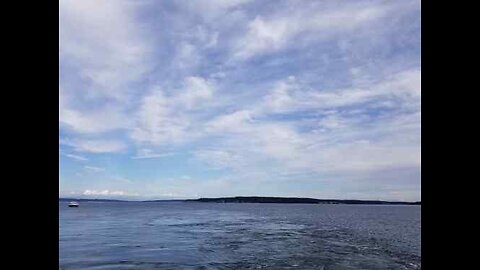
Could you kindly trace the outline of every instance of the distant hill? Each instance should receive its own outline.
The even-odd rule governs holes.
[[[376,205],[421,205],[421,202],[409,202],[391,201],[369,200],[349,200],[327,199],[301,198],[299,197],[272,197],[250,196],[239,196],[235,197],[205,198],[181,200],[157,200],[137,201],[133,201],[109,199],[87,199],[65,198],[59,198],[59,201],[98,202],[143,202],[147,203],[152,202],[203,202],[226,203],[271,203],[304,204],[333,204]]]
[[[246,197],[240,196],[235,197],[213,198],[204,198],[187,200],[185,201],[198,202],[205,202],[228,203],[284,203],[317,204],[362,204],[385,205],[420,205],[422,202],[405,202],[391,201],[369,200],[349,200],[327,199],[300,198],[296,197],[264,197],[250,196]]]

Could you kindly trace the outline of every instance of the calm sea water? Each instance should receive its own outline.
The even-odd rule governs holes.
[[[82,202],[79,208],[68,208],[67,203],[59,202],[60,269],[325,269],[421,269],[420,253],[421,206],[312,205],[304,204],[232,204],[180,202],[158,203],[138,203]]]

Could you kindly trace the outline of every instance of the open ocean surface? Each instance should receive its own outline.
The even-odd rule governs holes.
[[[60,269],[291,269],[421,269],[421,206],[363,205],[283,204],[166,202],[153,203],[131,202],[80,202],[80,208],[69,208],[66,202],[59,202]]]

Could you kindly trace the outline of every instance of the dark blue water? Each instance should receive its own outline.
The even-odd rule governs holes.
[[[375,206],[284,204],[250,204],[186,203],[182,202],[168,203],[126,203],[82,202],[79,208],[68,208],[66,203],[61,202],[59,206],[60,222],[59,226],[60,242],[60,269],[325,269],[421,269],[421,255],[420,248],[421,206]]]

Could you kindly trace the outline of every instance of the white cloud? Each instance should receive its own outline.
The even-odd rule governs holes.
[[[262,104],[256,106],[258,113],[276,113],[289,112],[310,109],[338,109],[342,107],[356,105],[372,101],[384,102],[390,98],[394,98],[409,106],[419,106],[420,88],[420,69],[410,69],[392,75],[384,80],[368,85],[352,88],[327,90],[321,89],[314,90],[304,86],[300,83],[291,78],[284,81],[280,81],[264,99]]]
[[[175,154],[171,152],[157,153],[150,149],[139,149],[136,155],[131,157],[133,159],[149,159],[166,157],[174,155]]]
[[[289,172],[300,170],[304,172],[331,173],[343,174],[360,176],[364,173],[390,168],[401,167],[416,167],[420,165],[420,154],[416,129],[410,131],[408,125],[399,125],[399,120],[388,124],[388,120],[373,124],[371,129],[365,129],[348,121],[340,127],[336,126],[331,131],[324,134],[309,132],[300,132],[294,127],[279,123],[269,122],[250,124],[248,128],[243,130],[241,135],[230,135],[217,142],[218,149],[213,151],[196,151],[196,158],[214,167],[231,168],[238,168],[240,165],[244,172],[266,172],[275,173],[284,170]],[[382,138],[374,138],[383,133]],[[404,139],[398,138],[405,135]]]
[[[104,190],[90,190],[88,189],[83,192],[83,195],[92,196],[138,196],[138,194],[136,193],[130,193],[123,191],[118,190],[114,191]]]
[[[208,100],[212,98],[214,91],[214,87],[211,82],[201,77],[196,77],[192,76],[185,79],[184,87],[180,91],[178,95],[174,97],[172,101],[179,104],[176,106],[183,106],[186,110],[198,108],[203,102]]]
[[[187,10],[202,17],[205,21],[213,21],[217,20],[221,17],[228,16],[231,12],[245,4],[253,1],[251,0],[217,0],[213,1],[209,0],[198,0],[194,2],[186,1],[179,1],[175,4],[182,6]]]
[[[89,160],[85,157],[79,155],[69,154],[65,154],[65,156],[66,156],[73,159],[80,161],[86,161]]]
[[[117,182],[130,184],[134,182],[130,179],[123,177],[115,177],[114,176],[113,181]]]
[[[119,111],[114,109],[102,109],[94,111],[84,111],[84,112],[61,107],[60,116],[60,122],[77,132],[82,133],[101,133],[126,128],[130,125],[130,121],[128,117]]]
[[[97,173],[105,171],[105,168],[90,166],[86,165],[88,166],[84,166],[84,169],[87,171]]]
[[[216,117],[206,124],[209,133],[220,137],[215,151],[199,151],[195,157],[211,165],[234,169],[239,163],[248,171],[265,170],[264,164],[274,167],[279,166],[283,169],[312,171],[320,173],[356,173],[380,170],[393,167],[416,167],[420,165],[419,139],[420,116],[419,118],[420,72],[416,69],[398,73],[383,80],[362,88],[341,89],[326,91],[315,91],[304,87],[293,78],[289,78],[285,81],[280,81],[266,97],[258,103],[252,105],[250,110],[241,110]],[[379,103],[392,98],[397,99],[400,111],[393,115],[372,120],[370,116],[361,111],[351,114],[356,110],[370,108],[363,105],[367,102]],[[319,115],[315,119],[304,122],[300,118],[293,122],[273,120],[276,114],[293,113],[306,110],[313,111]]]
[[[155,144],[160,144],[170,142],[181,142],[185,140],[187,134],[187,130],[190,125],[190,120],[179,111],[173,109],[170,99],[160,90],[157,90],[144,98],[140,109],[136,116],[137,120],[137,125],[133,130],[131,134],[132,139],[136,141]]]
[[[206,107],[213,96],[214,87],[212,83],[200,77],[186,77],[182,88],[175,91],[172,95],[168,96],[160,89],[155,89],[143,99],[140,109],[136,116],[137,121],[137,125],[133,130],[131,134],[131,138],[142,143],[150,143],[156,145],[168,143],[179,143],[184,142],[196,137],[197,130],[194,129],[195,124],[193,111]]]
[[[210,149],[206,150],[199,150],[194,152],[194,155],[196,158],[205,162],[209,165],[213,167],[218,169],[223,168],[231,168],[238,169],[244,166],[244,157],[241,156],[228,151],[220,150],[215,150]]]
[[[274,89],[272,90],[270,94],[264,97],[264,104],[256,107],[261,110],[265,109],[270,110],[274,112],[284,112],[289,108],[295,105],[297,101],[296,102],[295,98],[289,93],[296,89],[295,81],[295,77],[289,77],[287,80],[278,82]],[[259,113],[264,113],[260,111]]]
[[[128,1],[114,1],[110,0],[100,1],[87,0],[83,1],[64,0],[60,1],[60,18],[61,22],[60,33],[60,47],[62,64],[72,63],[83,80],[91,81],[91,87],[86,87],[81,91],[86,95],[93,97],[103,97],[116,100],[125,100],[129,91],[128,84],[141,78],[149,68],[147,58],[150,48],[145,38],[141,36],[141,28],[137,27],[135,16],[135,5],[131,5]]]
[[[246,129],[248,122],[252,122],[252,113],[247,110],[239,110],[241,111],[236,111],[232,113],[224,115],[220,115],[206,123],[207,131],[212,132],[218,133],[225,132],[240,132]]]
[[[287,13],[284,12],[267,16],[258,16],[249,23],[247,33],[241,38],[237,42],[234,48],[235,53],[233,58],[240,59],[246,59],[259,54],[265,54],[275,52],[283,49],[293,42],[298,35],[307,32],[318,39],[330,38],[334,35],[347,31],[352,31],[371,22],[379,19],[388,14],[388,6],[376,4],[351,4],[347,6],[343,6],[340,4],[333,5],[334,8],[317,3],[309,3],[297,8],[286,9]]]
[[[171,62],[175,65],[177,69],[182,70],[188,70],[192,69],[197,66],[200,60],[200,56],[198,50],[196,46],[188,42],[183,41],[180,45],[179,45],[176,51],[175,60]]]
[[[126,143],[117,139],[112,139],[107,136],[113,132],[121,132],[132,127],[128,111],[134,104],[131,96],[139,93],[131,85],[140,81],[151,67],[151,43],[143,28],[139,23],[136,12],[141,5],[122,0],[116,1],[107,0],[99,2],[89,0],[83,1],[61,0],[60,8],[60,128],[71,137],[76,139],[65,142],[79,152],[102,153],[117,153],[126,149]],[[93,134],[99,139],[89,139]]]
[[[64,140],[60,143],[66,145],[73,147],[75,151],[81,152],[100,153],[116,153],[121,152],[126,149],[127,145],[123,142],[118,140],[74,140],[72,141],[68,140]]]

